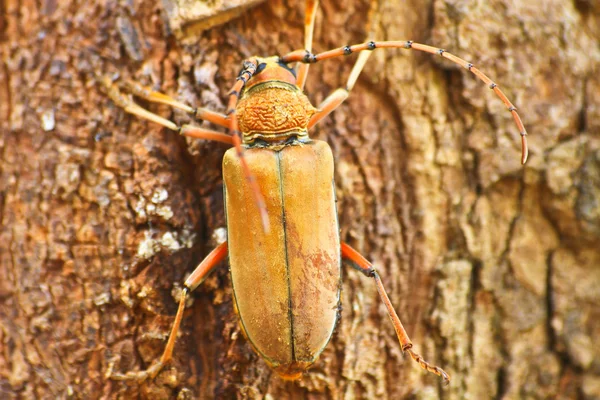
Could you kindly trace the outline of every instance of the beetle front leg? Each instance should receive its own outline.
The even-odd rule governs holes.
[[[449,384],[450,376],[444,370],[439,367],[432,365],[425,361],[423,357],[412,349],[413,345],[387,295],[379,275],[370,262],[346,243],[342,243],[341,248],[342,258],[353,268],[361,272],[366,276],[374,279],[380,296],[387,309],[388,314],[392,322],[403,351],[407,352],[411,355],[412,359],[418,363],[422,368],[439,376],[444,379],[445,384]]]
[[[107,76],[101,76],[96,78],[110,99],[119,107],[129,113],[156,123],[171,130],[175,131],[182,135],[194,138],[216,141],[232,145],[234,144],[234,140],[231,135],[193,125],[187,124],[180,126],[169,120],[147,110],[139,105],[132,99],[130,94],[123,93],[117,85]],[[157,102],[170,105],[174,107],[183,109],[188,108],[190,113],[193,111],[194,115],[220,125],[225,125],[225,117],[220,114],[203,109],[193,109],[161,93],[151,91],[151,90],[129,80],[127,86],[128,90],[138,97],[141,97],[153,102]]]
[[[228,127],[229,125],[225,115],[203,108],[194,108],[167,95],[153,90],[152,88],[144,86],[137,82],[130,79],[127,79],[118,85],[127,92],[132,94],[137,97],[142,98],[151,102],[163,104],[179,109],[189,114],[196,119],[205,120],[223,127]],[[100,76],[95,79],[103,86],[108,89],[110,97],[110,86],[114,86],[115,90],[118,87],[108,77]]]
[[[340,106],[348,97],[354,86],[368,59],[372,53],[370,52],[362,52],[355,63],[349,76],[345,87],[337,89],[325,98],[322,103],[318,105],[317,110],[318,110],[311,118],[308,125],[308,129],[312,128],[315,125]]]
[[[181,293],[178,310],[164,351],[159,361],[150,366],[149,368],[143,371],[131,372],[125,374],[113,373],[110,367],[108,375],[110,379],[119,380],[134,380],[141,383],[149,378],[154,379],[160,371],[171,359],[177,335],[182,319],[187,297],[206,277],[227,255],[227,242],[224,242],[215,248],[198,266],[186,280]]]
[[[319,2],[318,0],[307,0],[305,7],[305,20],[304,47],[306,51],[311,52],[312,48],[313,37],[316,15]],[[298,68],[297,77],[297,85],[302,91],[304,88],[310,64],[304,63]]]

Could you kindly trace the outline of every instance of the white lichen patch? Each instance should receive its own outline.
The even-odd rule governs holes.
[[[225,227],[219,227],[214,230],[212,234],[212,238],[215,243],[215,244],[219,245],[223,243],[227,240],[227,231]]]
[[[110,293],[106,292],[108,293],[102,293],[94,298],[93,301],[95,305],[99,307],[100,306],[110,303],[111,299]]]
[[[144,232],[145,237],[140,243],[138,247],[137,256],[144,259],[148,259],[152,257],[160,251],[160,244],[157,240],[153,239],[151,233],[148,231]]]
[[[173,251],[179,250],[183,248],[192,248],[196,235],[190,231],[185,229],[180,232],[167,232],[161,237],[160,242],[163,247]]]
[[[134,207],[134,209],[137,214],[140,218],[145,218],[147,217],[146,210],[146,201],[144,197],[140,196],[137,202]]]
[[[55,127],[55,117],[54,110],[50,109],[42,113],[41,118],[41,125],[43,130],[47,132],[52,131]]]
[[[165,205],[161,205],[163,206],[156,207],[155,213],[164,219],[167,220],[171,219],[173,217],[173,213],[172,209],[169,206]]]
[[[168,199],[168,192],[164,189],[156,189],[154,192],[149,203],[144,197],[140,195],[137,202],[134,206],[134,209],[139,218],[145,219],[149,216],[158,216],[165,220],[168,220],[172,218],[174,214],[172,208],[166,204],[160,204]]]
[[[143,299],[143,298],[147,298],[152,290],[152,289],[146,286],[143,286],[137,294],[137,297]]]
[[[196,236],[196,234],[187,229],[183,229],[181,232],[173,231],[165,232],[160,238],[154,239],[149,231],[144,232],[145,237],[140,243],[138,247],[137,256],[144,259],[149,259],[162,250],[166,250],[173,252],[186,248],[190,248],[193,246]]]
[[[152,196],[151,201],[156,204],[161,203],[167,200],[168,198],[168,193],[166,189],[162,188],[158,189],[156,189]]]
[[[182,248],[176,237],[178,235],[174,232],[167,232],[161,237],[160,241],[161,245],[170,250],[175,251],[176,251]]]
[[[196,240],[196,233],[187,229],[183,229],[181,233],[181,237],[180,240],[184,247],[189,248],[191,248],[194,244]]]
[[[133,308],[135,304],[131,296],[132,287],[131,282],[127,281],[128,280],[124,280],[120,282],[119,293],[119,297],[122,302],[129,308]],[[123,322],[128,322],[128,318],[127,320],[123,320]],[[125,317],[128,314],[124,314]]]

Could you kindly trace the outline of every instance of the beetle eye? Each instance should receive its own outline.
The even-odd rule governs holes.
[[[289,71],[295,77],[293,78],[297,78],[296,73],[296,71],[287,64],[284,63],[280,61],[278,61],[278,65],[283,68]]]
[[[261,73],[265,68],[267,64],[263,62],[264,63],[260,63],[257,67],[256,72],[255,70],[255,75]]]

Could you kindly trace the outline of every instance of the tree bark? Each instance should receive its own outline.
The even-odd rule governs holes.
[[[600,399],[600,152],[600,5],[589,1],[534,0],[529,2],[448,0],[381,2],[374,34],[378,40],[412,40],[443,48],[470,61],[495,80],[516,105],[530,134],[531,157],[525,168],[520,165],[519,135],[510,115],[497,97],[468,71],[438,57],[401,50],[375,50],[348,101],[310,133],[312,137],[330,142],[336,161],[336,186],[342,238],[373,260],[417,350],[453,376],[448,388],[403,355],[372,281],[351,270],[344,270],[342,319],[330,344],[310,372],[297,382],[280,381],[244,340],[234,312],[227,265],[220,266],[192,296],[175,349],[174,360],[153,380],[139,385],[112,381],[105,376],[110,369],[121,372],[144,369],[161,355],[177,306],[176,297],[184,279],[215,244],[225,225],[220,164],[225,145],[186,139],[123,112],[95,85],[94,74],[119,75],[154,87],[192,105],[224,111],[227,95],[245,56],[281,54],[303,46],[303,1],[271,0],[192,40],[176,39],[168,31],[161,3],[154,2],[5,0],[0,5],[0,389],[1,399],[109,398],[372,399],[489,399]],[[321,1],[313,49],[323,50],[364,41],[368,1]],[[315,106],[346,80],[353,60],[345,57],[311,66],[306,92]],[[178,122],[188,122],[188,117],[167,107],[145,104],[149,109]]]

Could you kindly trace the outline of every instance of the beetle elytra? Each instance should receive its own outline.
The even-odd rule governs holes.
[[[297,379],[314,363],[329,341],[339,317],[341,266],[343,261],[374,280],[379,294],[386,307],[402,348],[423,368],[440,376],[447,382],[450,376],[440,368],[427,362],[417,353],[387,295],[379,275],[368,260],[340,240],[333,180],[333,155],[327,143],[309,138],[308,131],[343,102],[349,95],[371,52],[381,48],[411,49],[438,55],[464,67],[491,88],[512,114],[522,139],[521,162],[525,163],[528,154],[525,129],[515,107],[494,82],[470,63],[441,49],[408,41],[369,41],[316,54],[312,54],[312,38],[318,1],[308,0],[306,4],[305,29],[305,48],[281,56],[249,58],[243,62],[243,67],[230,93],[227,113],[221,114],[202,108],[193,108],[170,97],[129,81],[119,87],[107,78],[100,79],[110,98],[127,112],[152,121],[186,136],[223,142],[235,146],[224,155],[223,172],[228,238],[208,255],[186,280],[172,330],[161,359],[145,371],[111,375],[113,379],[145,379],[155,376],[171,358],[187,297],[219,262],[229,257],[235,305],[243,331],[257,353],[284,379]],[[360,53],[344,88],[337,89],[316,108],[303,93],[310,63],[353,53]],[[149,101],[166,104],[228,129],[229,134],[187,124],[180,126],[142,108],[121,92],[123,88],[129,93]],[[290,68],[290,63],[301,63],[297,70]]]

